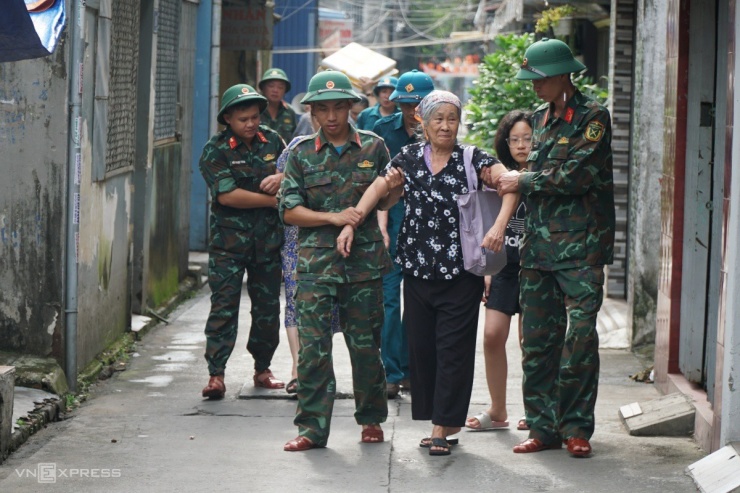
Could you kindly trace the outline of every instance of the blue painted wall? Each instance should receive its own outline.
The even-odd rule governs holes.
[[[190,116],[193,121],[192,154],[192,173],[190,211],[190,227],[189,244],[190,250],[203,251],[207,250],[208,234],[208,191],[199,169],[198,165],[203,146],[210,137],[209,105],[210,85],[212,10],[212,0],[201,0],[198,11],[195,62],[195,75],[193,101],[193,115]]]
[[[282,16],[282,20],[275,25],[273,50],[278,50],[282,48],[314,48],[317,44],[318,6],[318,0],[307,2],[303,0],[277,0],[274,10],[276,14]],[[306,91],[309,79],[313,76],[318,65],[318,55],[314,53],[284,54],[274,53],[273,58],[273,66],[285,70],[292,83],[291,91],[286,96],[286,100],[290,103],[296,94]]]

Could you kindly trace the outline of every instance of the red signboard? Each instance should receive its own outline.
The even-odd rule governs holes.
[[[256,2],[252,2],[247,5],[229,6],[223,6],[222,11],[221,42],[221,49],[238,51],[245,50],[267,50],[272,49],[273,27],[273,15],[272,8],[264,5],[260,5]]]

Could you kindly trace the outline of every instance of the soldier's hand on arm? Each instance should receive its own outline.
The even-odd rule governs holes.
[[[342,230],[337,239],[337,250],[339,254],[346,258],[350,255],[351,246],[353,241],[354,229],[350,225],[346,225]]]
[[[277,173],[264,178],[260,184],[260,190],[265,193],[270,195],[274,195],[278,192],[283,177],[283,173]]]
[[[331,224],[338,226],[343,226],[348,225],[354,228],[358,227],[363,222],[363,215],[356,207],[349,207],[338,213],[333,213],[330,219]]]
[[[394,167],[391,167],[383,178],[387,189],[386,194],[379,198],[377,205],[379,209],[386,210],[388,209],[397,203],[403,193],[403,187],[405,176],[402,170]],[[382,188],[380,183],[377,188]]]
[[[228,192],[218,194],[216,199],[219,204],[229,207],[240,209],[260,208],[265,207],[276,208],[277,202],[275,195],[271,195],[260,193],[250,192],[240,188]]]
[[[511,170],[504,173],[499,176],[495,181],[496,186],[495,187],[501,196],[508,193],[514,193],[519,191],[519,180],[520,172],[515,170]]]

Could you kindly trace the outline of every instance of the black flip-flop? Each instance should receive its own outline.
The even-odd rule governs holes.
[[[290,380],[288,384],[286,385],[285,389],[288,394],[296,394],[297,392],[297,387],[298,383],[296,378],[295,378],[291,380]]]
[[[420,441],[419,446],[423,448],[430,448],[431,446],[432,445],[428,442],[424,442],[427,440],[431,440],[431,437],[425,437]],[[446,441],[450,446],[459,444],[459,439],[455,438],[450,438],[446,439]]]
[[[445,456],[451,454],[451,447],[450,443],[446,440],[442,438],[432,438],[431,445],[429,449],[429,456]],[[431,447],[442,448],[446,450],[433,450]]]

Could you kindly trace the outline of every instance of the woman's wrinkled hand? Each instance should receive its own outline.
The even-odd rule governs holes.
[[[390,191],[398,187],[403,185],[405,177],[403,172],[399,169],[391,167],[387,174],[384,177],[388,186],[388,190]]]
[[[494,252],[498,252],[502,249],[505,233],[505,225],[502,227],[496,224],[494,224],[484,237],[481,246],[485,248]]]
[[[349,257],[352,243],[354,236],[354,229],[350,225],[346,225],[342,230],[337,238],[336,246],[337,250],[340,255],[345,258]]]

